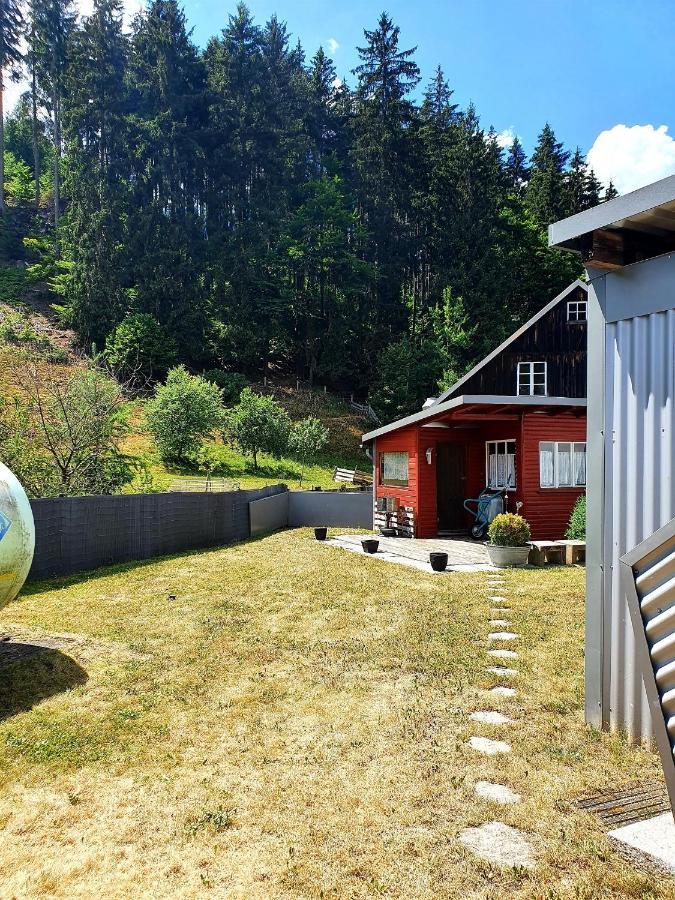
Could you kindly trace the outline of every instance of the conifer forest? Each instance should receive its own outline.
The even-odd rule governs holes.
[[[78,18],[69,0],[0,0],[0,63],[5,81],[21,77],[28,88],[3,119],[2,252],[22,253],[49,286],[60,317],[87,353],[136,339],[154,343],[159,368],[180,362],[195,372],[217,369],[255,379],[273,373],[370,399],[387,418],[419,408],[420,401],[460,376],[582,272],[578,260],[547,247],[547,225],[613,195],[599,184],[580,150],[564,147],[546,122],[529,159],[517,138],[505,148],[474,107],[454,103],[451,70],[422,73],[404,36],[386,13],[365,24],[359,62],[347,82],[337,78],[333,62],[322,48],[302,48],[281,16],[257,23],[243,3],[236,7],[203,49],[195,44],[181,6],[174,0],[152,0],[126,29],[119,0],[95,0],[89,17]]]

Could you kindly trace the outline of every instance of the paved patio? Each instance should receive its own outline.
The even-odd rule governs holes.
[[[495,569],[490,564],[485,546],[481,543],[458,539],[439,539],[391,538],[376,535],[371,535],[379,540],[379,548],[374,558],[407,566],[428,573],[435,574],[431,568],[429,561],[429,553],[437,551],[448,553],[448,566],[446,571],[478,571]],[[361,544],[362,539],[370,535],[344,534],[330,539],[326,543],[353,552],[364,554]]]

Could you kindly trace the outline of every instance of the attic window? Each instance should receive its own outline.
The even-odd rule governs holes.
[[[517,395],[530,395],[547,396],[547,362],[519,362],[517,369]]]
[[[567,321],[570,323],[583,323],[587,321],[587,300],[581,301],[569,301],[567,304]]]

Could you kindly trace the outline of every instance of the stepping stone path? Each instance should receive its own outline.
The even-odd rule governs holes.
[[[534,864],[532,847],[523,833],[501,822],[490,822],[479,827],[466,829],[459,834],[459,841],[479,857],[500,866],[532,868]]]
[[[517,691],[512,688],[501,686],[496,686],[490,689],[490,693],[500,696],[507,697],[512,697],[516,695]]]
[[[534,852],[530,843],[522,832],[501,822],[493,821],[477,827],[464,829],[458,836],[459,841],[477,856],[494,864],[507,867],[534,868]],[[486,781],[478,781],[474,789],[476,796],[501,805],[521,802],[521,796],[506,786]],[[511,747],[507,742],[472,735],[468,743],[475,750],[489,756],[510,753]],[[506,629],[510,624],[507,620],[499,617],[511,609],[501,605],[508,602],[507,598],[499,595],[489,595],[488,601],[498,607],[490,610],[490,623],[490,627]],[[513,720],[497,711],[484,710],[471,713],[470,719],[481,724],[495,726],[512,724]],[[517,671],[504,665],[487,666],[487,671],[501,678],[518,676]],[[491,642],[516,640],[519,635],[513,631],[491,631],[487,638]],[[518,659],[518,652],[506,649],[487,649],[488,656],[504,659]],[[513,697],[517,693],[514,688],[498,685],[489,689],[491,694],[501,697]],[[504,589],[504,580],[494,576],[487,581],[488,591]]]
[[[511,748],[509,744],[503,741],[494,740],[482,737],[474,737],[469,738],[469,745],[475,750],[483,754],[491,756],[501,754],[505,754],[510,752]]]
[[[519,674],[516,670],[503,666],[496,666],[492,667],[488,667],[487,671],[500,677],[514,677]]]
[[[498,711],[476,711],[469,716],[471,720],[490,725],[497,725],[510,724],[514,721]]]
[[[489,640],[494,641],[510,641],[514,640],[519,636],[515,633],[506,631],[502,631],[498,632],[493,632],[488,635]]]
[[[503,658],[505,659],[509,658],[513,659],[518,658],[518,652],[506,649],[491,649],[487,651],[488,655],[499,658]]]
[[[475,786],[475,794],[482,799],[486,799],[501,805],[505,805],[517,803],[521,801],[521,795],[513,791],[509,788],[503,785],[485,781],[478,781]]]

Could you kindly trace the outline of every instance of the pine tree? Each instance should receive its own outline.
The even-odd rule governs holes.
[[[20,3],[15,0],[0,0],[0,215],[5,215],[4,184],[4,82],[5,75],[14,81],[18,79],[22,62],[20,43],[24,23]]]
[[[557,140],[551,126],[547,122],[540,134],[531,159],[531,175],[524,195],[527,208],[539,224],[544,227],[565,216],[568,209],[568,199],[565,181],[565,168],[570,155]]]

